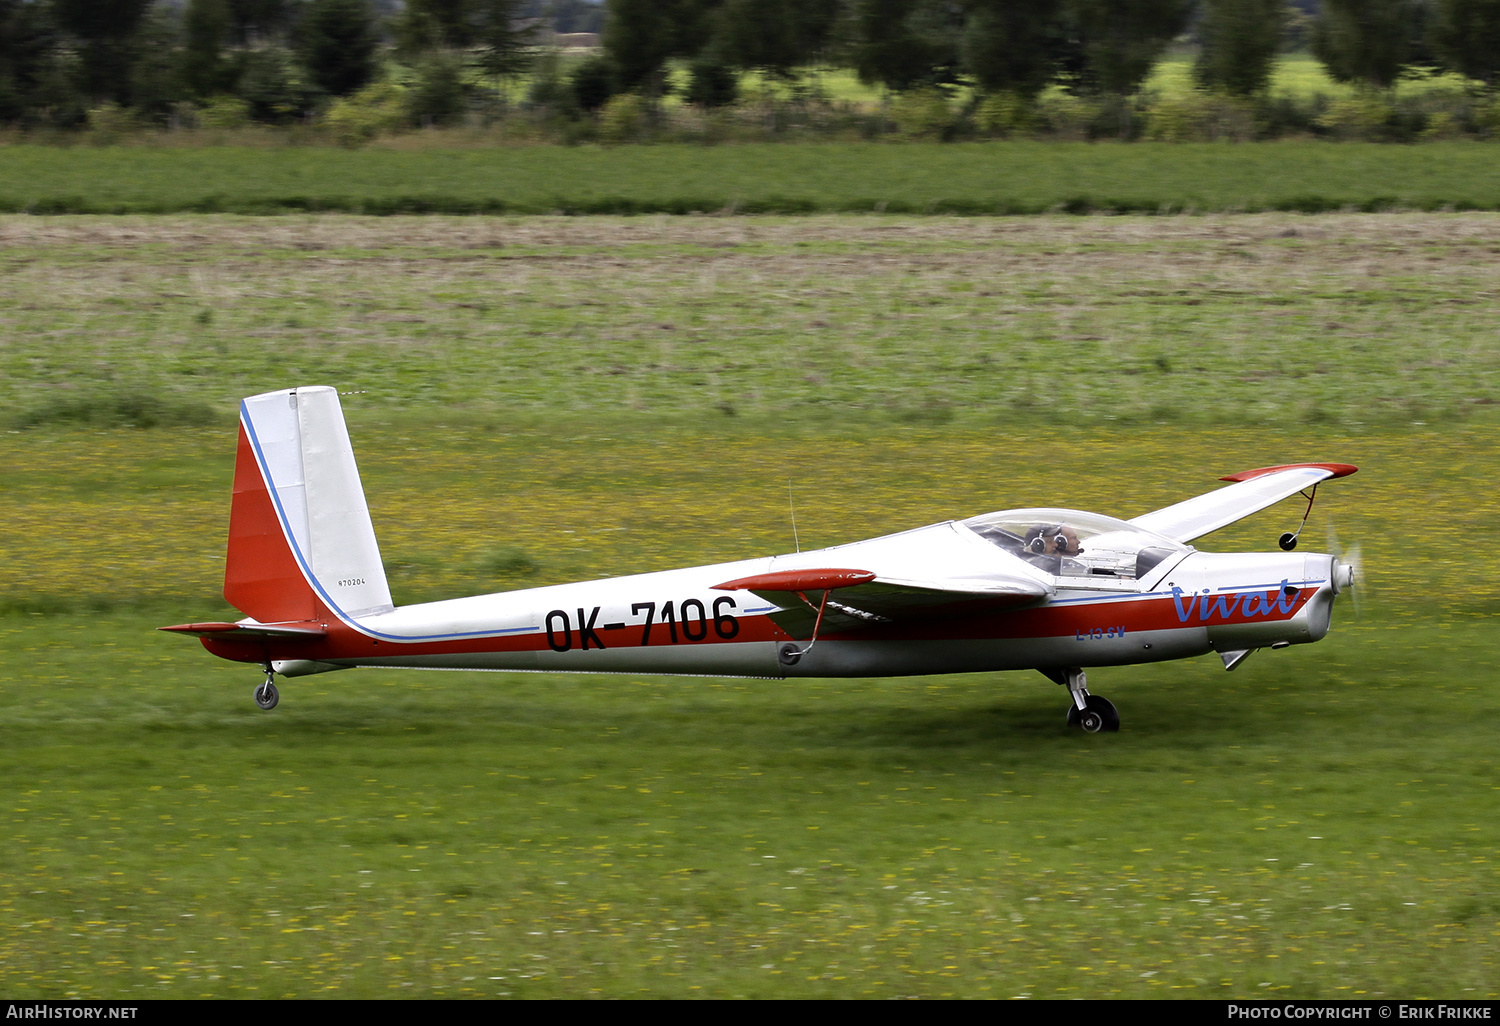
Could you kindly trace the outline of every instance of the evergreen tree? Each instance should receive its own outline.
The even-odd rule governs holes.
[[[704,42],[700,27],[705,21],[703,8],[690,0],[608,0],[602,43],[615,73],[617,87],[624,91],[635,91],[656,97],[666,90],[665,65],[669,58],[696,53]]]
[[[689,82],[684,99],[689,103],[711,108],[727,106],[735,102],[738,88],[738,77],[733,68],[710,56],[699,56],[689,65]]]
[[[275,41],[284,41],[290,29],[295,12],[295,0],[225,0],[230,23],[230,38],[232,43],[241,46],[256,46]]]
[[[1194,66],[1194,77],[1205,88],[1217,88],[1236,96],[1250,96],[1263,92],[1269,82],[1275,58],[1281,44],[1287,9],[1284,0],[1205,0],[1199,27],[1201,50]]]
[[[575,101],[580,109],[591,112],[599,109],[613,96],[619,92],[618,74],[612,61],[606,56],[596,56],[584,60],[573,70],[568,80]]]
[[[298,27],[298,55],[303,66],[315,85],[324,92],[336,96],[348,95],[372,81],[376,77],[378,43],[372,11],[367,0],[309,0]]]
[[[1312,44],[1313,53],[1336,81],[1357,83],[1383,90],[1392,87],[1418,55],[1422,0],[1323,0],[1323,7],[1315,22]]]
[[[224,0],[189,0],[184,17],[184,44],[181,60],[181,72],[184,85],[196,97],[205,97],[229,90],[232,70],[224,58],[224,48],[230,28],[229,10]]]
[[[951,83],[957,80],[960,60],[959,51],[963,30],[962,11],[954,4],[939,0],[851,0],[849,59],[860,80],[868,84],[881,84],[898,91],[932,83]]]
[[[474,45],[476,41],[475,0],[408,0],[397,27],[398,35],[402,37],[403,51],[420,52],[438,48],[461,49]]]
[[[1080,91],[1127,96],[1136,92],[1172,39],[1186,28],[1194,7],[1193,0],[1069,0],[1070,42],[1073,51],[1072,86]]]
[[[794,75],[797,69],[813,63],[827,46],[840,12],[839,0],[725,0],[713,15],[713,33],[708,45],[713,58],[737,68],[762,70],[785,78]]]
[[[468,88],[464,80],[463,62],[455,56],[438,53],[430,56],[418,66],[416,82],[409,95],[409,105],[413,118],[423,126],[456,124],[462,120],[468,104]]]
[[[157,124],[170,124],[174,105],[188,97],[181,75],[181,51],[182,35],[178,11],[166,3],[154,3],[144,17],[135,37],[135,54],[131,69],[130,92],[134,106]]]
[[[964,24],[962,47],[963,69],[985,91],[1004,91],[1032,97],[1041,92],[1056,75],[1064,31],[1061,0],[971,0]]]
[[[130,70],[134,55],[133,38],[151,0],[52,0],[52,11],[58,27],[78,41],[79,59],[77,66],[81,91],[94,103],[110,101],[130,105]]]
[[[55,28],[42,5],[24,0],[0,0],[0,123],[23,122],[36,118],[42,90],[49,68],[49,56],[56,42]]]
[[[473,43],[478,47],[477,64],[484,73],[495,78],[509,77],[525,71],[532,63],[532,47],[535,35],[534,26],[520,22],[520,0],[470,0],[473,37]]]
[[[1483,83],[1487,89],[1494,90],[1500,82],[1500,0],[1439,0],[1437,23],[1434,34],[1435,47],[1448,66],[1465,76]]]
[[[295,83],[292,72],[293,56],[284,48],[273,46],[261,46],[243,53],[242,66],[236,93],[250,103],[250,115],[253,120],[265,123],[282,123],[303,115],[313,108],[315,101],[308,88]]]

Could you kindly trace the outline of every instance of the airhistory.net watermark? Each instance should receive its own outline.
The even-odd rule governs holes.
[[[41,1002],[13,1002],[6,1005],[5,1019],[38,1020],[73,1019],[135,1019],[139,1006],[52,1004]]]

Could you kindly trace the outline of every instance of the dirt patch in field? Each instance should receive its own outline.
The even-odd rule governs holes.
[[[1148,244],[1211,240],[1242,245],[1340,240],[1382,248],[1441,244],[1496,247],[1500,213],[1432,214],[1274,214],[1153,217],[1045,216],[1010,218],[889,217],[880,215],[785,217],[644,216],[640,217],[364,217],[333,215],[261,217],[215,216],[132,217],[0,217],[0,245],[212,246],[216,245],[338,248],[542,246],[616,246],[637,243],[731,247],[745,244],[868,243],[896,240],[984,243],[1006,240],[1035,245]]]

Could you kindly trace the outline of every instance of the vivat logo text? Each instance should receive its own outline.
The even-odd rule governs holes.
[[[1279,614],[1289,614],[1296,608],[1299,590],[1290,586],[1284,578],[1278,587],[1264,592],[1254,591],[1210,596],[1209,590],[1183,598],[1188,593],[1175,585],[1171,589],[1176,612],[1181,623],[1189,623],[1196,613],[1199,622],[1207,622],[1214,619],[1229,620],[1237,611],[1243,617],[1269,617]]]

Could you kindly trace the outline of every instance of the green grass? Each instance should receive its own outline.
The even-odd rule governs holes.
[[[1155,219],[9,218],[0,223],[0,402],[13,422],[0,437],[0,831],[0,993],[30,998],[499,996],[1496,997],[1500,992],[1495,755],[1499,508],[1488,499],[1500,462],[1493,435],[1494,218],[1488,215],[1265,216]],[[218,596],[238,397],[299,382],[340,385],[394,592],[400,602],[787,551],[789,477],[803,546],[820,546],[996,508],[1059,504],[1131,516],[1213,486],[1218,474],[1290,459],[1347,459],[1362,471],[1321,489],[1304,544],[1321,549],[1331,527],[1366,555],[1358,612],[1345,598],[1323,643],[1256,655],[1229,675],[1215,658],[1091,672],[1090,685],[1121,707],[1123,732],[1086,738],[1063,727],[1063,691],[1034,673],[816,682],[358,671],[288,680],[273,714],[253,708],[254,667],[225,663],[154,626],[233,615]],[[1302,514],[1294,500],[1203,541],[1213,551],[1265,549]]]
[[[162,596],[141,573],[117,597],[145,609],[0,616],[0,760],[10,797],[0,815],[0,987],[13,998],[256,996],[982,996],[1491,997],[1500,989],[1493,764],[1494,558],[1486,549],[1452,560],[1464,535],[1493,536],[1495,512],[1468,502],[1497,467],[1484,434],[1323,440],[1365,468],[1320,498],[1315,537],[1330,517],[1364,543],[1376,584],[1357,619],[1342,601],[1333,635],[1316,646],[1258,655],[1228,676],[1214,659],[1092,672],[1091,684],[1123,709],[1122,734],[1087,738],[1064,728],[1062,692],[1035,674],[806,682],[360,671],[287,681],[273,715],[252,707],[253,667],[223,663],[155,625],[222,614],[209,579],[179,581],[177,597]],[[1297,445],[1156,427],[1130,439],[1087,431],[1012,433],[1017,447],[1060,450],[1049,467],[1002,461],[984,475],[976,438],[950,428],[861,438],[661,430],[642,420],[592,437],[580,425],[499,442],[483,431],[354,429],[384,550],[404,593],[463,591],[486,545],[522,550],[541,582],[785,549],[780,473],[807,473],[798,517],[805,543],[825,544],[989,506],[1052,500],[1130,513],[1211,484],[1190,466],[1234,467]],[[102,509],[154,505],[157,526],[116,541],[118,561],[166,560],[179,549],[211,562],[220,544],[231,434],[164,429],[20,436],[12,444],[53,458],[31,487],[89,496]],[[1213,549],[1264,547],[1296,512],[1285,508],[1208,541]],[[95,565],[86,544],[33,556],[78,579]],[[57,530],[69,541],[70,503],[56,498]],[[1422,546],[1397,543],[1412,523],[1424,524]]]
[[[388,411],[443,408],[468,418],[641,416],[711,422],[731,417],[835,425],[1180,423],[1344,427],[1487,419],[1500,399],[1492,292],[1497,250],[1493,215],[915,220],[911,218],[670,219],[12,218],[0,222],[6,247],[0,254],[0,416],[7,425],[196,423],[231,414],[241,396],[313,380],[367,393],[357,402]]]
[[[883,212],[1013,214],[1060,210],[1129,212],[1384,209],[1500,209],[1500,178],[1490,145],[1470,142],[1435,143],[1418,147],[1290,142],[1259,145],[989,142],[985,143],[750,144],[734,146],[525,147],[465,150],[386,150],[7,146],[0,149],[0,211],[39,213],[117,213],[343,211],[361,213],[744,213]]]

